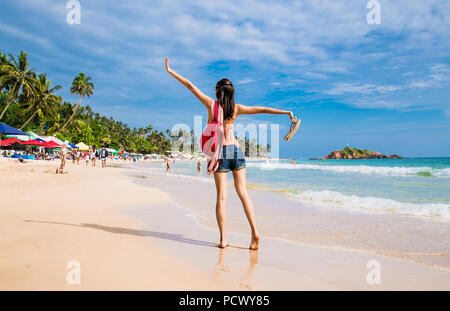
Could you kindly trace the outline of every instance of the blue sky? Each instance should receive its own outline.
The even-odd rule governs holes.
[[[367,0],[310,1],[147,1],[81,0],[81,25],[66,23],[66,0],[1,1],[0,38],[2,52],[16,54],[22,49],[28,52],[32,67],[38,72],[46,72],[52,81],[64,87],[60,93],[67,101],[76,102],[69,90],[72,79],[79,71],[91,76],[95,86],[94,95],[82,103],[91,105],[94,110],[137,127],[151,124],[162,131],[178,123],[186,123],[193,126],[193,115],[206,115],[203,107],[195,98],[164,71],[163,56],[170,56],[172,68],[190,79],[208,95],[213,96],[215,82],[225,76],[235,83],[237,103],[248,105],[263,105],[292,110],[301,117],[303,122],[299,131],[290,142],[279,144],[282,157],[311,157],[324,155],[346,145],[408,156],[450,156],[450,1],[381,0],[381,25],[367,23]],[[288,129],[289,121],[286,116],[249,116],[237,121],[244,123],[279,123],[282,137]]]

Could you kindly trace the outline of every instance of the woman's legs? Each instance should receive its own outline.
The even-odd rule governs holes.
[[[250,249],[256,250],[259,246],[259,234],[257,230],[255,221],[254,208],[251,200],[247,192],[246,181],[246,168],[231,171],[233,174],[236,191],[243,205],[244,210],[249,222],[252,232],[252,238],[250,246]]]
[[[226,207],[227,187],[226,182],[227,172],[214,172],[214,178],[217,192],[216,211],[216,216],[219,228],[220,234],[220,240],[219,247],[222,248],[226,247],[228,245],[226,241],[225,233],[226,211]]]

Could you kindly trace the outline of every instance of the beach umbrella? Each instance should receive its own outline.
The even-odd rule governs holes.
[[[42,136],[41,138],[46,141],[48,142],[52,141],[60,145],[62,145],[64,142],[56,137],[54,136]]]
[[[1,146],[9,146],[15,143],[21,144],[19,143],[23,142],[13,137],[10,138],[8,138],[4,140],[1,140],[0,143]]]
[[[28,137],[28,134],[22,131],[12,127],[3,123],[0,123],[0,134],[7,135],[27,135]]]
[[[43,139],[35,133],[31,131],[29,131],[28,134],[29,135],[31,140],[38,139],[42,141],[44,141],[44,139]]]
[[[12,137],[17,139],[21,141],[25,141],[30,140],[30,136],[28,134],[26,135],[6,135],[6,138],[10,138]]]
[[[80,151],[85,151],[89,150],[89,145],[88,147],[85,143],[81,142],[75,145],[78,149],[79,148]]]
[[[47,143],[45,141],[41,141],[34,139],[36,140],[30,140],[23,142],[19,143],[22,145],[30,146],[34,146],[45,147]]]
[[[46,146],[44,147],[48,148],[53,149],[61,147],[62,146],[53,141],[48,141],[50,142],[46,142]]]
[[[79,148],[75,145],[69,142],[68,144],[69,146],[68,147],[72,149],[77,149]]]

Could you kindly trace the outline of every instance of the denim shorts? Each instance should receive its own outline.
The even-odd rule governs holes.
[[[216,172],[228,172],[231,170],[237,170],[246,167],[245,157],[243,151],[235,145],[224,145],[222,152],[222,156],[219,161],[219,165]]]

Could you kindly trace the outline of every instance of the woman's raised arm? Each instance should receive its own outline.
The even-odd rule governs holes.
[[[275,109],[275,108],[264,107],[260,107],[246,106],[239,104],[235,106],[238,108],[237,111],[238,115],[245,114],[288,114],[292,122],[296,122],[297,118],[295,117],[291,111]]]
[[[180,75],[170,68],[169,63],[168,57],[166,57],[165,60],[165,66],[168,73],[170,74],[177,80],[193,93],[207,109],[210,109],[211,104],[213,99],[206,95],[195,86],[192,82]]]

